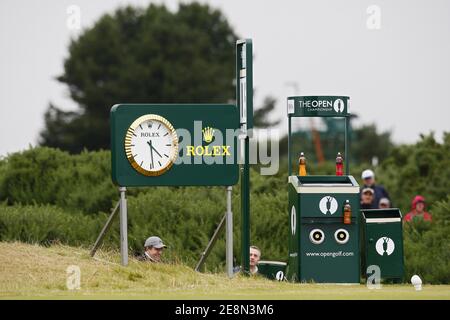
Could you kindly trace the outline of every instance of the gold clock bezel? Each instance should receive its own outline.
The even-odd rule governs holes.
[[[127,158],[133,168],[140,173],[146,176],[157,176],[161,175],[169,170],[173,165],[178,155],[178,137],[176,131],[172,125],[168,120],[161,116],[154,114],[148,114],[142,116],[138,118],[131,124],[126,133],[124,145]],[[164,167],[159,170],[155,171],[146,170],[139,165],[135,160],[132,153],[131,148],[131,141],[135,130],[139,125],[148,120],[153,120],[158,121],[165,125],[169,131],[172,135],[172,140],[173,144],[172,149],[172,154],[170,155],[168,164]]]

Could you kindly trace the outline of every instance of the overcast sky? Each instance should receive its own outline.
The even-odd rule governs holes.
[[[302,1],[298,0],[259,1],[230,0],[201,1],[221,9],[239,36],[253,39],[255,56],[254,69],[255,104],[259,105],[265,96],[272,95],[277,99],[277,112],[273,116],[284,119],[279,130],[286,131],[286,97],[295,93],[293,83],[297,84],[300,95],[347,95],[351,97],[351,111],[359,115],[358,124],[375,122],[381,130],[392,130],[394,142],[409,143],[417,141],[420,133],[434,131],[440,141],[443,131],[450,131],[450,0],[391,0],[387,1],[343,0]],[[50,102],[66,110],[75,109],[76,105],[69,98],[67,88],[54,79],[63,72],[63,63],[71,37],[76,37],[80,32],[66,26],[71,14],[66,11],[72,5],[78,6],[81,14],[81,28],[89,28],[102,15],[126,4],[145,6],[151,2],[164,3],[174,11],[180,1],[84,0],[0,0],[0,156],[35,145],[43,125],[43,115]]]

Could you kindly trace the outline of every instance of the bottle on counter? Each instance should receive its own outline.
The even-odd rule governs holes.
[[[336,159],[336,176],[342,176],[343,174],[343,157],[342,157],[340,152],[338,152]]]
[[[301,152],[298,162],[299,164],[299,176],[305,176],[307,175],[306,168],[306,159],[303,152]]]
[[[351,224],[351,218],[352,214],[351,210],[351,206],[348,199],[347,201],[346,199],[344,206],[344,224]]]

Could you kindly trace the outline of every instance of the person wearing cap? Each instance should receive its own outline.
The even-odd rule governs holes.
[[[360,209],[375,209],[374,204],[373,206],[374,194],[374,190],[371,188],[365,187],[361,192],[361,198]]]
[[[378,208],[379,206],[379,202],[381,198],[387,198],[390,202],[390,197],[388,193],[382,185],[377,185],[375,182],[375,175],[373,171],[369,169],[367,169],[363,171],[361,176],[363,180],[364,184],[362,188],[362,189],[367,188],[372,188],[374,192],[373,207],[374,208]]]
[[[422,195],[418,195],[413,198],[411,206],[411,211],[405,215],[404,220],[410,222],[417,219],[421,219],[425,221],[432,221],[432,219],[431,214],[425,211],[425,199]]]
[[[157,263],[161,262],[161,255],[163,251],[163,249],[167,247],[159,237],[155,236],[151,236],[145,241],[144,246],[145,252],[137,259],[141,261],[153,262]]]
[[[390,208],[390,200],[387,198],[384,197],[380,199],[379,203],[379,207],[377,208],[382,209]]]

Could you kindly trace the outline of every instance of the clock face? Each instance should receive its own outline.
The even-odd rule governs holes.
[[[171,168],[178,154],[178,138],[175,130],[169,121],[159,115],[149,114],[140,117],[134,121],[128,130],[125,139],[125,151],[128,159],[133,168],[142,174],[148,176],[157,176],[162,174]]]

